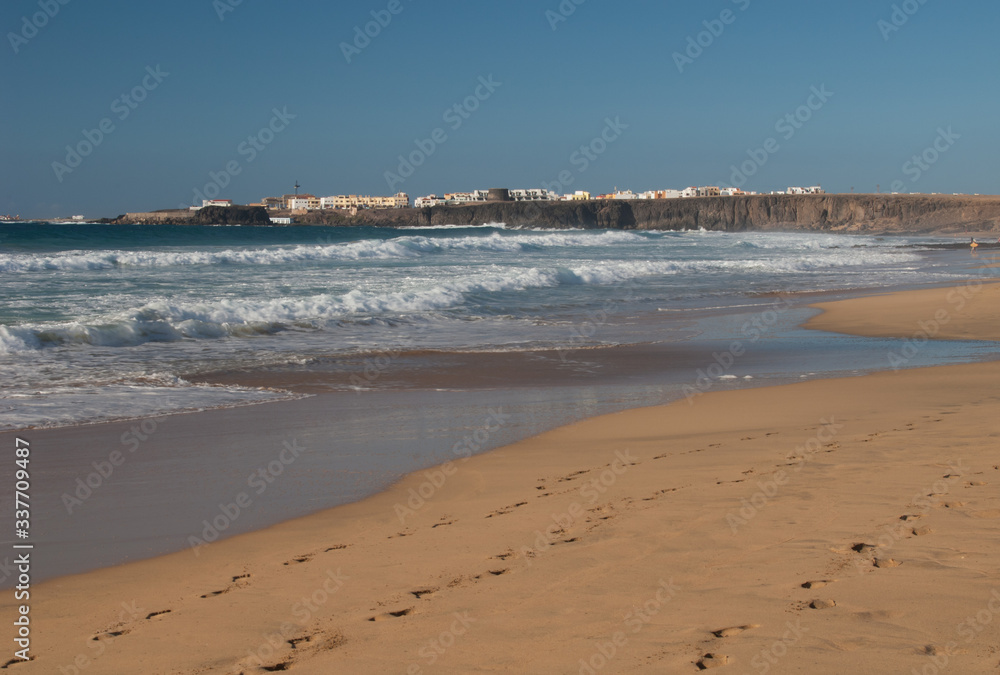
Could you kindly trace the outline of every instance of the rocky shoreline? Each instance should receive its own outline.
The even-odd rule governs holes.
[[[660,200],[553,202],[498,202],[453,206],[363,211],[354,216],[335,211],[315,211],[295,216],[296,225],[406,227],[503,223],[512,228],[572,228],[601,229],[751,231],[813,231],[860,233],[1000,232],[1000,196],[903,195],[762,195],[758,196]],[[198,225],[214,224],[271,225],[268,212],[260,207],[211,207],[197,211],[159,211],[127,214],[103,222],[114,224],[161,224]]]

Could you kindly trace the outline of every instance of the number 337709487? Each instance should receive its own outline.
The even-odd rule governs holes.
[[[28,492],[30,487],[28,467],[30,452],[30,445],[28,441],[18,438],[16,442],[15,454],[16,458],[15,463],[18,467],[15,473],[15,487],[16,491],[15,504],[15,526],[17,530],[24,531],[24,535],[18,534],[25,539],[30,525],[30,509]]]

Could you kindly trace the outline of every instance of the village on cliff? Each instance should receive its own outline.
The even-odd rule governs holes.
[[[433,195],[417,198],[413,203],[414,209],[438,206],[457,206],[469,204],[493,202],[542,202],[608,200],[650,200],[747,196],[759,194],[735,188],[705,186],[687,188],[683,190],[656,190],[639,193],[628,190],[616,190],[610,193],[593,196],[589,192],[581,191],[561,195],[548,189],[516,189],[498,188],[465,192],[445,193],[443,197]],[[290,224],[295,216],[314,211],[337,210],[356,215],[359,210],[375,210],[407,208],[411,206],[409,195],[401,192],[391,196],[344,195],[321,197],[296,192],[278,197],[267,197],[260,202],[246,205],[253,207],[262,207],[273,212],[287,212],[288,215],[272,216],[271,221],[277,224]],[[826,194],[821,186],[790,187],[786,190],[768,193],[778,195]],[[235,205],[230,199],[204,199],[201,206],[193,206],[189,209],[194,212],[207,207],[230,207]]]

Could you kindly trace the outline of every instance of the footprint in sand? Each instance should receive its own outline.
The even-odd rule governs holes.
[[[286,640],[293,650],[297,650],[299,644],[303,643],[307,643],[311,642],[314,635],[308,635],[300,637]]]
[[[909,514],[907,515],[900,516],[899,520],[907,521],[920,519],[925,516],[921,514]]]
[[[344,544],[339,544],[330,547],[324,550],[324,552],[329,552],[337,550],[343,550],[349,548],[350,545]]]
[[[809,607],[817,610],[828,609],[836,607],[836,602],[831,599],[815,599],[809,603]]]
[[[169,609],[164,610],[153,612],[149,614],[145,617],[147,621],[148,620],[158,616],[173,612]]]
[[[726,638],[735,636],[752,629],[759,628],[760,624],[747,624],[749,625],[735,626],[712,631],[710,632],[717,638]]]
[[[527,500],[510,505],[506,506],[491,513],[484,517],[487,518],[492,518],[497,516],[509,514],[515,509],[528,504]]]
[[[100,634],[91,638],[93,642],[94,641],[111,640],[118,637],[122,636],[128,633],[128,630],[122,629],[123,630],[108,631]]]
[[[808,581],[801,584],[801,587],[807,589],[816,589],[824,587],[836,581],[837,580],[820,580]]]
[[[912,530],[912,534],[915,536],[925,536],[934,532],[929,526],[923,526]]]
[[[289,566],[293,564],[300,564],[305,563],[312,559],[312,554],[305,555],[294,558],[290,561],[286,561],[284,564],[285,566]]]
[[[643,499],[643,501],[653,501],[657,499],[662,495],[679,491],[679,490],[683,488],[677,487],[676,488],[662,489],[655,492],[649,497]]]
[[[697,663],[698,670],[705,670],[712,669],[727,665],[729,664],[729,657],[725,655],[713,653],[706,653]]]
[[[33,661],[35,660],[35,655],[29,655],[28,661],[18,658],[11,659],[4,664],[0,665],[0,669],[6,669],[10,666],[17,664]]]
[[[875,558],[873,561],[873,565],[877,568],[885,569],[898,567],[901,563],[891,558]]]
[[[200,596],[202,599],[214,597],[227,593],[235,589],[244,587],[248,584],[245,580],[251,577],[250,573],[242,574],[231,577],[232,583],[233,584],[226,588],[208,593]]]
[[[417,598],[417,599],[421,599],[428,596],[435,594],[438,590],[437,588],[428,588],[409,592]]]
[[[263,666],[262,670],[266,672],[270,672],[287,671],[291,667],[292,663],[291,661],[285,661],[269,666]]]
[[[452,520],[451,521],[441,522],[434,524],[431,529],[434,529],[439,527],[446,526],[453,524],[458,521]]]
[[[221,590],[215,591],[205,594],[201,595],[200,598],[204,599],[221,595],[227,593],[231,589],[227,588]]]
[[[395,618],[400,618],[409,615],[413,612],[414,608],[413,607],[400,610],[388,612],[368,618],[368,621],[374,622],[387,620]]]

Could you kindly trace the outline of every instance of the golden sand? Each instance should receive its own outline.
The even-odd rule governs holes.
[[[42,584],[32,592],[35,662],[10,666],[17,673],[412,673],[691,673],[718,668],[720,673],[988,673],[1000,668],[1000,362],[892,372],[760,389],[706,394],[695,399],[586,420],[480,456],[409,476],[388,491],[367,500],[205,547]],[[913,292],[827,304],[813,327],[870,335],[997,339],[1000,285]],[[13,616],[10,596],[4,595],[3,617]]]

